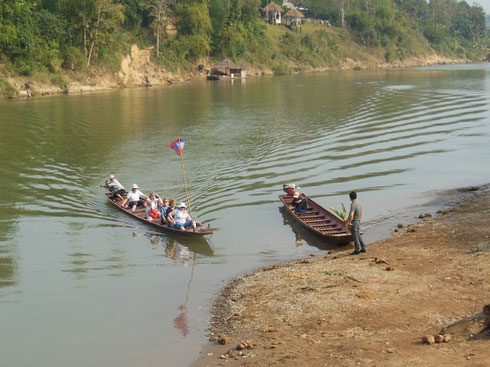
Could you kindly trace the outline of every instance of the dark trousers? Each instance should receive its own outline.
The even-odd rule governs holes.
[[[138,206],[144,206],[145,203],[146,202],[140,199],[139,201],[130,201],[129,203],[129,207],[132,208],[135,204],[138,208]]]
[[[112,197],[112,198],[116,198],[118,194],[122,196],[124,199],[124,195],[125,196],[127,192],[123,189],[113,192],[111,189]]]
[[[365,244],[360,234],[360,222],[358,221],[354,221],[353,223],[352,221],[351,233],[353,237],[355,249],[356,251],[360,251],[361,249],[365,249]]]

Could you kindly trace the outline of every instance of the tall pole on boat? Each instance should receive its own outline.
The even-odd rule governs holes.
[[[177,139],[169,145],[170,148],[175,150],[175,151],[181,158],[181,162],[183,177],[184,186],[188,205],[190,214],[192,217],[192,210],[189,196],[188,192],[186,175],[184,163],[184,157],[183,152],[185,144],[185,143],[180,137]]]
[[[183,176],[184,185],[187,201],[189,207],[189,211],[192,218],[193,217],[190,200],[188,192],[186,176],[185,168],[184,163],[184,157],[183,150],[180,155],[181,157],[181,161]]]

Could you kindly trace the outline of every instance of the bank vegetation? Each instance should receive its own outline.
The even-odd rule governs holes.
[[[13,97],[22,86],[14,86],[9,81],[16,79],[39,81],[65,89],[71,81],[89,77],[93,81],[121,70],[121,62],[134,43],[143,48],[152,47],[151,62],[165,72],[182,79],[195,73],[197,64],[209,64],[222,59],[244,62],[252,69],[278,74],[299,71],[351,68],[371,68],[384,63],[388,65],[403,65],[407,60],[431,57],[436,54],[448,59],[469,60],[482,60],[487,56],[489,39],[485,24],[485,14],[482,7],[455,0],[304,0],[294,0],[294,4],[305,9],[307,20],[300,31],[282,26],[270,26],[262,20],[261,9],[267,4],[265,0],[5,0],[0,3],[0,96]]]

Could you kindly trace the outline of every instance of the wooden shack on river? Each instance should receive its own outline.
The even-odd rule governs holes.
[[[227,59],[224,59],[219,63],[212,67],[208,79],[214,80],[224,78],[246,78],[246,71],[244,65],[240,63],[237,63]]]

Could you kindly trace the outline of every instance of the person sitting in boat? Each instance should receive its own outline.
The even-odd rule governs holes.
[[[160,208],[162,204],[163,206],[163,202],[162,200],[157,193],[153,192],[152,192],[146,202],[146,213],[145,218],[150,221],[151,221],[160,217],[161,215]]]
[[[138,206],[146,206],[146,204],[145,200],[148,200],[148,196],[144,195],[139,189],[138,185],[137,184],[133,184],[132,189],[127,195],[122,204],[120,205],[126,208],[130,208],[134,212]]]
[[[304,213],[308,211],[306,198],[302,197],[301,196],[299,192],[297,192],[293,195],[293,199],[290,205],[291,210],[297,213]]]
[[[167,218],[167,212],[169,207],[169,203],[170,199],[166,198],[164,198],[160,207],[160,210],[161,224],[167,224],[168,222],[166,216]]]
[[[124,196],[128,193],[125,189],[119,182],[112,173],[109,177],[109,180],[105,182],[105,185],[101,185],[101,187],[103,187],[108,188],[112,195],[111,199],[116,199],[116,198],[123,202],[124,198]]]
[[[169,227],[171,223],[174,224],[173,218],[169,218],[170,214],[173,212],[177,211],[176,201],[174,199],[170,199],[169,201],[169,205],[166,212],[165,217],[166,218],[169,225]]]
[[[182,230],[192,226],[196,229],[196,222],[192,220],[191,216],[190,216],[186,210],[186,204],[182,202],[178,204],[178,211],[171,212],[168,219],[172,219],[172,224],[173,225],[169,224],[170,227]]]
[[[287,184],[283,184],[282,187],[283,192],[286,193],[287,187],[288,185]]]
[[[293,184],[284,184],[283,186],[283,190],[286,194],[287,196],[294,197],[292,196],[296,193],[296,189],[299,189],[300,188],[295,186],[297,185]]]

